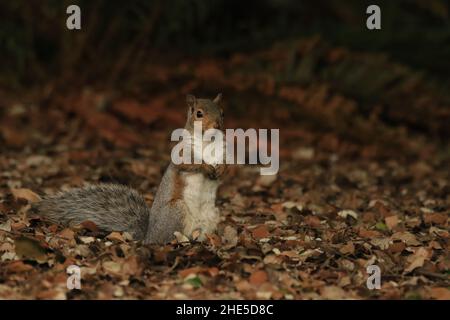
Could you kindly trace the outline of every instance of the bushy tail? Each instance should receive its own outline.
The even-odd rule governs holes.
[[[106,231],[125,231],[130,233],[135,240],[142,240],[145,236],[148,228],[150,209],[146,204],[144,198],[136,191],[126,186],[110,184],[99,184],[71,190],[47,197],[33,206],[33,211],[42,216],[46,217],[52,221],[66,225],[76,225],[88,220],[94,222],[99,229]]]

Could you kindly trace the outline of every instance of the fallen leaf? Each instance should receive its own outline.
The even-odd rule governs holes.
[[[257,239],[257,240],[265,238],[268,238],[270,235],[266,225],[261,225],[252,230],[252,234],[253,238]]]
[[[68,228],[66,228],[64,229],[58,233],[58,236],[65,239],[70,240],[74,240],[74,235],[75,235],[74,231]]]
[[[236,229],[231,226],[226,226],[224,229],[224,231],[222,239],[224,243],[224,247],[228,249],[230,249],[236,246],[238,242],[238,237]]]
[[[417,268],[422,267],[425,261],[429,259],[429,254],[428,252],[425,248],[421,247],[417,249],[415,253],[407,258],[407,262],[410,264],[404,269],[406,273],[410,272]]]
[[[365,238],[371,238],[380,237],[381,235],[381,233],[375,230],[367,230],[363,228],[360,228],[358,232],[359,236]]]
[[[389,248],[392,243],[393,245],[393,240],[392,240],[389,238],[375,238],[370,240],[370,243],[377,247],[378,247],[382,250],[385,250]]]
[[[179,277],[186,278],[188,276],[197,274],[203,271],[203,268],[196,266],[194,267],[189,268],[181,270],[180,270],[178,274],[181,276]]]
[[[432,224],[437,224],[441,225],[446,224],[447,220],[448,220],[448,216],[447,214],[435,213],[424,213],[423,217],[425,223],[429,224],[434,223]]]
[[[47,262],[48,258],[46,251],[37,240],[22,236],[14,240],[16,254],[22,259],[35,261],[39,263],[43,263]]]
[[[398,216],[394,215],[385,218],[385,223],[388,229],[391,230],[397,226],[399,222]]]
[[[23,188],[13,189],[15,188],[11,189],[11,193],[12,193],[15,199],[24,199],[31,203],[34,203],[40,201],[41,199],[38,195],[31,190],[29,189]]]
[[[258,178],[257,183],[257,184],[265,187],[268,187],[274,183],[277,179],[277,175],[262,175]]]
[[[293,201],[289,201],[282,203],[282,205],[285,208],[289,209],[289,210],[294,208],[298,210],[298,211],[302,211],[303,209],[303,204],[294,202]]]
[[[83,228],[95,233],[99,231],[99,230],[96,224],[93,222],[89,220],[88,220],[81,222],[81,225]]]
[[[339,216],[345,219],[346,219],[348,215],[349,216],[353,217],[354,219],[358,219],[358,215],[355,211],[351,210],[342,210],[338,212],[338,216]]]
[[[400,240],[404,242],[409,246],[417,246],[421,245],[421,244],[412,233],[405,231],[403,232],[398,232],[394,233],[391,237],[392,240]]]
[[[321,295],[322,298],[327,299],[334,300],[338,300],[347,298],[347,295],[345,291],[341,288],[337,286],[325,286],[327,287],[323,287],[320,291]]]
[[[89,244],[95,242],[95,238],[93,237],[84,236],[80,236],[79,238],[81,242],[83,242],[85,244]]]
[[[5,223],[1,224],[0,225],[0,230],[6,231],[7,232],[11,232],[11,220],[7,220]]]
[[[122,273],[121,274],[122,268],[120,263],[113,261],[104,261],[102,264],[102,266],[105,271],[105,272],[109,273],[113,275],[121,275]]]
[[[377,224],[376,222],[375,228],[381,231],[387,231],[388,229],[388,227],[382,222],[378,222]]]
[[[450,291],[448,288],[442,287],[435,287],[437,288],[433,288],[429,289],[431,297],[438,300],[450,300]]]
[[[203,284],[201,280],[198,276],[188,276],[187,278],[186,276],[185,282],[191,285],[195,288],[200,288]]]
[[[122,242],[125,242],[124,238],[121,233],[117,232],[111,232],[106,238],[110,240]]]
[[[353,242],[348,242],[348,243],[341,247],[339,251],[343,254],[353,254],[355,250],[355,248]]]
[[[260,285],[264,283],[268,280],[268,277],[266,272],[262,270],[257,270],[250,275],[249,279],[249,283],[253,285]]]
[[[400,242],[395,242],[390,245],[388,250],[392,253],[399,253],[403,251],[406,247],[406,244],[404,242],[398,241]]]
[[[321,226],[321,222],[319,218],[316,216],[313,215],[309,215],[305,217],[304,222],[309,226],[314,227],[312,228],[317,228]]]
[[[7,265],[7,268],[9,272],[16,273],[26,272],[30,271],[34,269],[34,267],[28,264],[26,264],[22,261],[13,261]]]

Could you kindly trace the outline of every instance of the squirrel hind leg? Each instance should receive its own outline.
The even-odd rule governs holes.
[[[144,240],[145,245],[153,243],[164,244],[176,239],[175,232],[183,233],[184,229],[184,221],[185,209],[181,201],[170,202],[170,205],[153,206],[150,215],[148,230]]]

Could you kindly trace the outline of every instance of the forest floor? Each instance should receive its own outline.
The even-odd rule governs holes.
[[[325,58],[310,65],[280,58],[287,51],[276,49],[250,56],[237,54],[228,60],[190,61],[167,66],[155,63],[142,70],[143,86],[153,88],[119,95],[103,90],[85,89],[63,94],[50,86],[36,99],[21,100],[3,99],[0,123],[0,298],[79,299],[359,299],[450,299],[449,275],[450,149],[431,134],[443,130],[438,121],[447,114],[436,112],[425,118],[438,126],[429,132],[409,129],[409,125],[420,129],[423,123],[406,113],[400,116],[395,108],[387,122],[381,115],[387,110],[380,111],[392,98],[396,105],[410,102],[410,95],[427,95],[428,103],[435,97],[438,105],[440,96],[422,88],[419,80],[405,83],[400,93],[385,90],[381,80],[375,85],[383,94],[370,102],[373,112],[361,111],[362,101],[333,83],[332,76],[314,79],[317,69],[340,70],[336,65],[353,54],[333,48],[319,51]],[[64,228],[29,214],[30,204],[40,196],[86,183],[113,182],[131,186],[143,194],[150,205],[163,172],[170,159],[170,131],[184,125],[184,94],[206,92],[213,98],[219,91],[224,92],[226,128],[280,128],[280,172],[274,177],[263,177],[256,166],[231,166],[217,195],[222,218],[219,230],[203,243],[177,243],[143,246],[121,233],[104,234],[89,222],[77,228]],[[68,290],[66,268],[71,265],[81,266],[82,290]],[[381,270],[381,289],[368,290],[368,265],[377,265]],[[303,58],[318,45],[312,40],[298,49]],[[403,117],[409,121],[406,125],[397,123]],[[279,61],[290,61],[288,66],[280,65]],[[382,58],[379,64],[390,64]]]

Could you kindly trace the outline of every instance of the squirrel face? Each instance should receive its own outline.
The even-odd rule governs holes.
[[[205,131],[209,129],[216,129],[223,130],[223,110],[220,105],[221,103],[222,95],[223,94],[219,93],[214,100],[206,99],[198,99],[192,95],[187,95],[186,100],[188,107],[188,112],[186,125],[186,129],[191,130],[193,129],[195,121],[202,121],[202,130]]]

